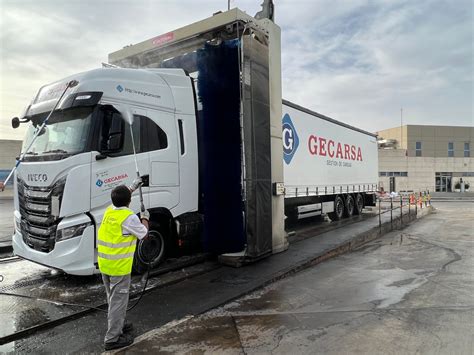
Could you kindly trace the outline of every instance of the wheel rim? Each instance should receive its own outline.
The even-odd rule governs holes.
[[[147,264],[149,263],[153,265],[159,262],[163,256],[164,250],[164,241],[162,235],[157,231],[149,231],[149,234],[147,238],[139,241],[137,248],[137,255],[141,262]]]

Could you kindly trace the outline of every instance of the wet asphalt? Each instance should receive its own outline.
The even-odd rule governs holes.
[[[474,354],[474,203],[470,202],[437,203],[436,212],[400,231],[391,232],[382,238],[364,245],[355,252],[343,255],[275,283],[219,308],[169,327],[158,329],[144,336],[132,346],[120,353],[150,352],[156,354],[216,353],[221,354],[350,354],[394,354],[407,353]]]
[[[264,260],[259,263],[240,269],[222,267],[212,272],[150,293],[145,295],[139,306],[129,314],[129,320],[134,322],[138,334],[142,334],[167,323],[191,315],[197,315],[235,298],[236,289],[250,291],[263,282],[258,276],[262,269],[271,267],[270,262]],[[106,324],[105,314],[93,313],[79,319],[36,334],[27,338],[0,346],[0,351],[63,353],[67,348],[67,352],[102,352],[102,339]],[[13,317],[13,322],[16,326],[25,324],[29,324],[37,318],[39,323],[58,311],[57,307],[52,313],[45,312],[46,307],[25,302],[25,312],[14,312]],[[83,285],[79,282],[71,284],[67,281],[62,284],[60,296],[65,297],[72,295],[82,294],[87,297],[85,290],[87,283]],[[183,344],[178,341],[173,342],[172,347],[177,346],[176,351],[180,352],[179,345],[185,353],[188,346],[194,349],[192,342]],[[224,332],[224,328],[241,336],[235,325],[225,328],[222,322],[229,324],[227,319],[217,320]],[[2,297],[1,302],[11,302],[19,309],[18,305],[20,301],[7,299]],[[49,289],[47,276],[43,284],[39,284],[39,288]],[[218,341],[219,349],[224,350],[225,342]],[[290,295],[283,297],[279,297],[280,302],[287,302],[285,298]],[[200,334],[198,339],[206,339],[206,334]],[[68,312],[67,308],[59,309],[60,312]],[[291,250],[280,255],[291,255]],[[393,284],[401,281],[395,278]],[[153,351],[160,351],[160,348],[154,348]],[[97,297],[101,298],[99,289]],[[224,351],[230,350],[234,352],[232,347]],[[144,350],[136,347],[136,351]],[[317,269],[327,264],[321,264]],[[246,348],[242,346],[239,352]],[[79,290],[84,287],[83,293]],[[9,309],[8,306],[1,309]],[[220,334],[214,331],[214,335]],[[170,340],[174,338],[167,336]],[[222,336],[227,337],[223,332]]]
[[[304,223],[300,233],[304,236],[302,243],[308,243],[307,247],[293,247],[288,251],[240,269],[210,264],[210,272],[200,272],[198,264],[195,271],[178,270],[174,273],[177,277],[168,274],[150,280],[150,284],[170,284],[161,289],[152,291],[144,296],[138,307],[129,313],[129,320],[134,322],[139,335],[175,319],[179,319],[188,314],[200,314],[259,287],[273,279],[274,275],[279,275],[293,269],[295,264],[308,259],[313,260],[316,254],[332,248],[347,240],[351,240],[354,230],[363,231],[371,227],[362,222],[364,218],[356,217],[337,224],[339,234],[331,229],[325,238],[312,238],[305,240],[306,236],[320,234],[329,229],[330,225],[326,222],[318,223],[311,233],[311,221]],[[5,278],[1,285],[0,290],[15,293],[55,300],[93,305],[104,300],[101,284],[95,278],[80,278],[59,274],[41,266],[23,260],[1,264]],[[106,324],[105,314],[97,312],[47,330],[36,331],[31,335],[20,340],[12,341],[0,346],[0,352],[62,352],[66,343],[68,352],[100,352]],[[3,321],[0,327],[0,339],[11,334],[74,314],[75,308],[10,296],[0,295],[0,311]],[[185,276],[191,273],[191,279]],[[176,285],[174,280],[181,280]]]
[[[13,199],[6,198],[2,198],[0,201],[0,247],[4,243],[10,243],[14,231],[13,212],[14,209],[13,204]]]

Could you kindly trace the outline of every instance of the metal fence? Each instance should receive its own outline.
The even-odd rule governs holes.
[[[424,208],[431,206],[431,197],[430,193],[428,190],[422,191],[411,193],[400,194],[396,196],[390,195],[378,195],[377,198],[379,225],[380,233],[382,229],[382,215],[390,213],[390,228],[393,229],[394,221],[400,221],[400,228],[402,228],[404,223],[408,223],[418,215],[418,211]],[[405,215],[405,221],[403,220]]]

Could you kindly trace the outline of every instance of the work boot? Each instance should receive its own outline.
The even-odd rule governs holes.
[[[124,334],[123,334],[119,336],[119,337],[116,341],[112,342],[109,341],[104,343],[104,347],[106,351],[120,348],[125,347],[132,344],[134,340],[134,338]]]
[[[129,333],[133,331],[134,329],[133,324],[130,322],[125,322],[123,327],[122,330],[123,333]]]

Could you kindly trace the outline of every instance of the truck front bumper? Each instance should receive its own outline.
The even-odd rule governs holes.
[[[35,250],[26,245],[18,228],[12,238],[12,243],[14,254],[20,257],[54,269],[59,269],[68,274],[77,275],[91,275],[99,272],[95,265],[96,256],[95,255],[95,227],[91,225],[84,229],[82,235],[66,240],[56,242],[54,248],[51,252],[47,253]]]

